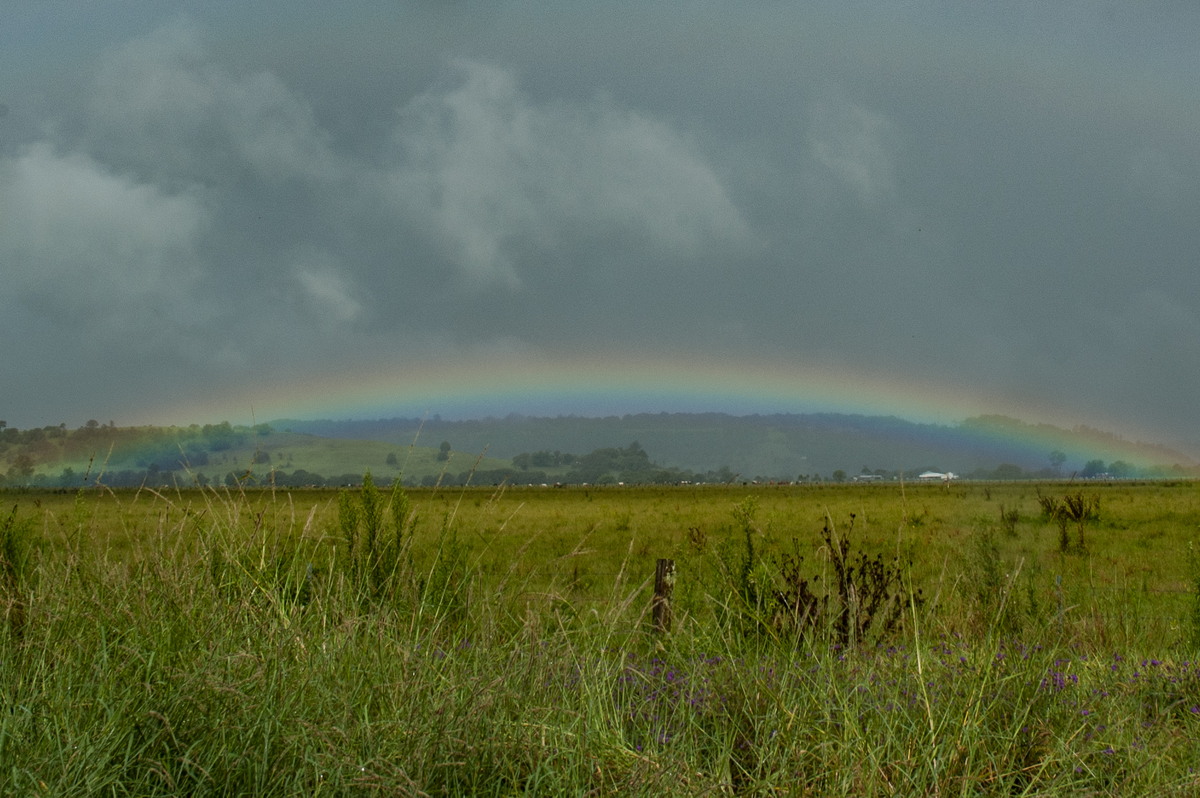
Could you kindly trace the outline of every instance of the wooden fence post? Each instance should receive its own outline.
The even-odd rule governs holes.
[[[655,630],[660,633],[666,633],[670,631],[672,618],[671,605],[671,598],[675,581],[675,565],[673,560],[660,558],[656,562],[654,596],[652,603],[652,617]]]

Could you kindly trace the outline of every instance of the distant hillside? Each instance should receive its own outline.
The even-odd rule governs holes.
[[[366,470],[384,484],[401,475],[408,484],[490,484],[502,482],[626,482],[727,481],[731,479],[840,480],[867,472],[886,478],[930,469],[970,477],[1135,476],[1200,475],[1194,461],[1168,448],[1131,442],[1091,428],[1068,430],[996,416],[974,418],[953,426],[913,423],[896,418],[833,414],[734,416],[719,414],[646,414],[607,418],[519,417],[465,421],[398,419],[374,421],[278,421],[247,427],[223,423],[178,427],[118,427],[91,422],[76,430],[61,426],[22,430],[0,427],[0,486],[74,487],[94,483],[97,473],[108,486],[220,484],[339,485],[358,481]]]
[[[384,441],[349,440],[294,432],[279,432],[267,423],[244,428],[226,423],[180,427],[119,427],[92,422],[76,430],[62,426],[27,429],[0,428],[0,486],[76,487],[100,481],[111,487],[150,485],[336,485],[358,482],[366,471],[385,484],[401,474],[406,482],[418,484],[466,482],[466,474],[478,474],[481,481],[493,471],[512,470],[511,463],[438,446],[393,445]]]
[[[744,477],[793,478],[803,475],[858,474],[862,469],[896,471],[930,468],[966,474],[1010,464],[1024,471],[1070,474],[1098,461],[1143,469],[1155,466],[1195,467],[1193,459],[1165,447],[1127,441],[1105,432],[1082,427],[1068,430],[1046,425],[1033,425],[1001,416],[978,417],[953,426],[910,422],[898,418],[839,414],[797,414],[734,416],[723,414],[662,413],[600,418],[519,416],[461,421],[398,419],[366,421],[273,421],[274,428],[333,438],[383,441],[395,445],[435,445],[447,440],[457,451],[486,452],[489,457],[507,460],[521,453],[541,450],[580,453],[637,441],[659,465],[702,472],[725,467]]]

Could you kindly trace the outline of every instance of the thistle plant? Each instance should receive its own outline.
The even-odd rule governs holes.
[[[342,490],[338,497],[338,527],[346,547],[342,562],[351,580],[366,600],[377,601],[395,594],[399,582],[410,570],[406,561],[408,545],[416,520],[410,501],[400,479],[393,480],[390,495],[385,497],[367,471],[358,491]]]

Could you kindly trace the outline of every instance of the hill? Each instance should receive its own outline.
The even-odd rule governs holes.
[[[1109,433],[1080,426],[1071,430],[998,416],[977,417],[955,425],[916,423],[897,418],[840,414],[796,414],[733,416],[724,414],[661,413],[599,418],[514,416],[476,420],[398,419],[355,421],[275,420],[274,426],[326,437],[383,441],[398,445],[429,440],[450,442],[456,450],[482,452],[503,459],[538,450],[583,453],[601,447],[637,442],[660,464],[700,472],[723,468],[746,477],[795,479],[801,475],[830,475],[839,470],[854,475],[862,470],[909,471],[929,468],[966,474],[1011,466],[1022,472],[1069,474],[1100,462],[1132,471],[1175,466],[1194,468],[1195,460],[1163,446],[1128,441]]]
[[[1070,475],[1157,476],[1198,473],[1194,460],[1165,447],[1127,441],[1102,431],[1081,427],[1069,430],[997,416],[972,418],[956,425],[921,424],[892,417],[827,414],[731,416],[723,414],[662,414],[598,418],[514,416],[464,421],[394,419],[363,421],[282,420],[248,427],[224,423],[178,427],[118,427],[91,422],[73,431],[64,425],[24,430],[0,427],[0,484],[75,487],[100,475],[109,486],[218,484],[339,485],[357,482],[368,469],[380,483],[401,476],[407,484],[489,484],[497,482],[665,482],[687,480],[837,480],[864,473],[910,476],[927,469],[983,478],[1053,477]]]

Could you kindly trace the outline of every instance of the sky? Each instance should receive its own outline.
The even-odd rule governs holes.
[[[777,2],[279,2],[0,0],[0,417],[11,426],[170,423],[433,413],[863,410],[952,423],[980,412],[1096,427],[1200,455],[1200,79],[1200,6],[1192,2]]]

